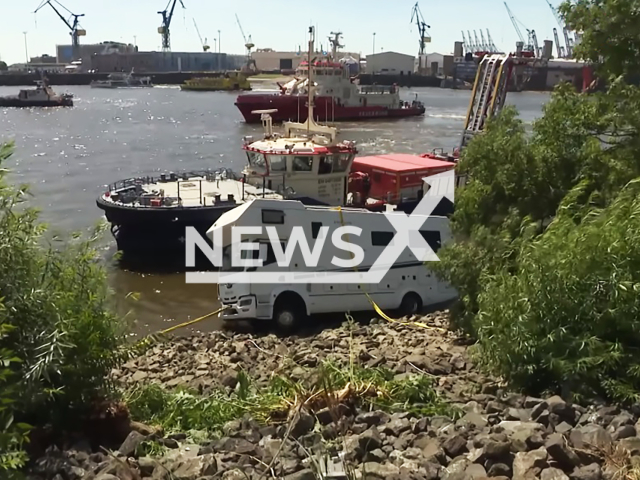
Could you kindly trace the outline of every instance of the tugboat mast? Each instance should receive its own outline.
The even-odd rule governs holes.
[[[313,83],[312,74],[313,70],[312,65],[312,57],[314,45],[315,35],[315,30],[313,26],[309,26],[309,32],[310,36],[308,48],[308,112],[307,131],[308,136],[310,133],[311,122],[314,122],[313,111],[314,106]]]

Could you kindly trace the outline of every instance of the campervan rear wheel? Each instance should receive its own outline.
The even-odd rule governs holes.
[[[401,314],[406,316],[413,315],[420,312],[422,308],[422,299],[417,293],[413,292],[409,292],[404,296],[401,304],[400,309]]]
[[[273,320],[278,329],[284,332],[290,332],[296,329],[300,324],[306,314],[306,309],[303,301],[297,294],[285,293],[279,296],[274,307]]]

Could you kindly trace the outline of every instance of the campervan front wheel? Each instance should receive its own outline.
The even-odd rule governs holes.
[[[277,298],[274,308],[273,318],[274,322],[279,329],[285,332],[289,332],[297,328],[307,313],[304,302],[297,294],[291,293],[283,293]]]
[[[421,311],[422,307],[422,299],[417,293],[413,292],[409,292],[404,296],[401,304],[400,309],[401,314],[406,316],[413,315]]]

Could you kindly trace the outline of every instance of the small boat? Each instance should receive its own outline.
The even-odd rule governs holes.
[[[247,91],[251,90],[251,86],[246,76],[239,72],[226,72],[223,77],[198,77],[187,80],[181,86],[181,90],[194,91]]]
[[[55,93],[47,83],[45,79],[36,82],[36,89],[26,89],[20,90],[19,94],[15,96],[10,96],[0,97],[0,107],[69,107],[73,106],[73,94],[64,94],[60,95]]]
[[[114,73],[109,75],[106,80],[100,80],[92,81],[90,85],[93,88],[130,88],[153,87],[150,77],[133,77],[133,69],[129,74],[119,73]]]

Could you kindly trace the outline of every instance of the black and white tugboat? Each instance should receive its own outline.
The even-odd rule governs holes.
[[[186,227],[193,227],[206,239],[206,232],[223,213],[256,198],[301,200],[305,204],[344,205],[347,199],[348,177],[356,151],[354,142],[338,141],[336,128],[317,124],[314,120],[312,88],[310,89],[307,120],[303,123],[284,123],[284,135],[273,132],[272,110],[256,111],[261,117],[265,136],[257,142],[246,136],[242,146],[247,158],[247,164],[239,175],[228,169],[213,171],[168,173],[155,177],[130,178],[108,186],[108,190],[97,199],[97,206],[104,211],[118,246],[125,256],[136,258],[150,256],[161,260],[165,257],[181,258],[184,253]]]
[[[24,89],[20,90],[19,95],[0,97],[0,107],[73,107],[73,95],[69,94],[64,94],[60,95],[55,93],[47,83],[45,77],[41,80],[36,82],[36,88],[32,89]]]
[[[143,177],[126,179],[109,185],[107,191],[97,199],[97,206],[104,211],[107,219],[111,224],[111,231],[117,242],[117,247],[123,254],[138,257],[174,256],[184,252],[186,227],[194,227],[203,237],[209,227],[218,219],[221,214],[249,200],[256,198],[282,199],[282,196],[271,190],[257,187],[245,182],[229,169],[162,174],[155,177]]]

